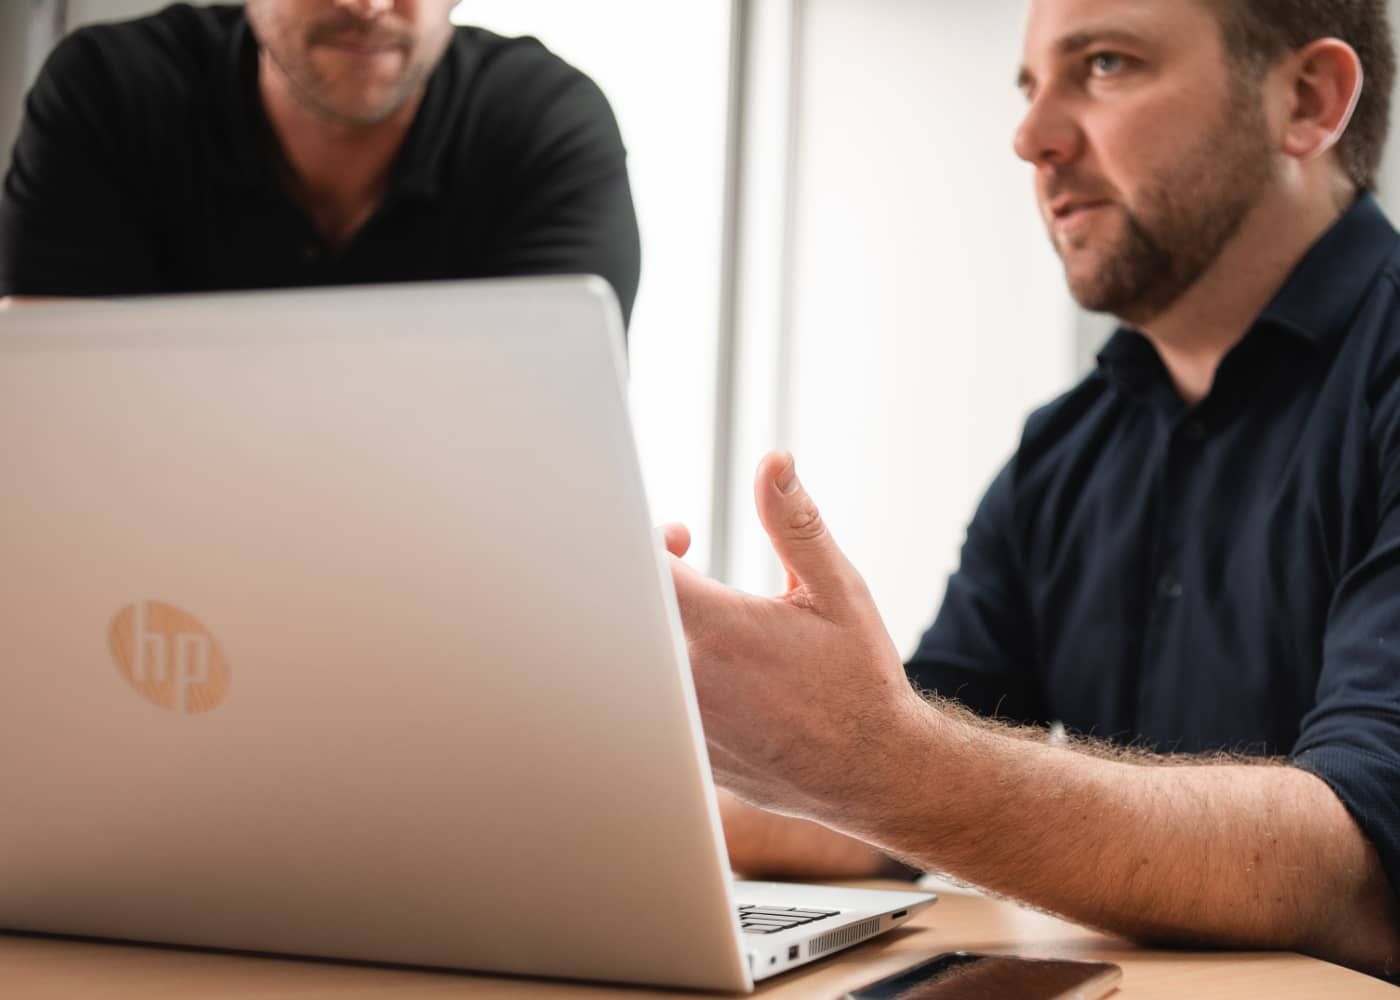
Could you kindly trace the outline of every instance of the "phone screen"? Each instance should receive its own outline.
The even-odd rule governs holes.
[[[1114,987],[1121,974],[1117,967],[1107,963],[1030,959],[1007,956],[951,953],[938,957],[898,974],[867,985],[848,994],[848,1000],[996,1000],[1013,997],[1029,1000],[1055,1000],[1076,995],[1076,991],[1090,987],[1083,995],[1086,1000],[1104,995]]]

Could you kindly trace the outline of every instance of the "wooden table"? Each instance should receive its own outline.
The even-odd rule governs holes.
[[[940,901],[904,928],[761,985],[755,996],[778,998],[837,998],[847,990],[946,951],[967,950],[1114,961],[1124,969],[1121,1000],[1157,998],[1269,998],[1273,1000],[1348,1000],[1352,998],[1400,998],[1400,990],[1367,976],[1296,954],[1175,952],[1143,949],[998,900],[957,892],[943,892]],[[142,1000],[247,1000],[300,1000],[386,998],[557,998],[572,1000],[697,996],[666,991],[503,978],[0,934],[0,996],[26,1000],[130,998]]]

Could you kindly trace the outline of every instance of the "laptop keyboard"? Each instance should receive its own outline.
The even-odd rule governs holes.
[[[748,905],[740,905],[738,909],[743,932],[750,934],[769,934],[783,931],[822,920],[837,915],[840,911]]]

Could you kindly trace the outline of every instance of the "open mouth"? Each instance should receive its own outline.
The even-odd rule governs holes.
[[[1105,207],[1110,203],[1106,200],[1082,200],[1062,203],[1052,208],[1053,217],[1058,221],[1069,220],[1101,208]]]
[[[1065,238],[1075,235],[1090,224],[1098,212],[1109,207],[1112,202],[1101,200],[1067,200],[1052,206],[1052,229],[1058,237]]]

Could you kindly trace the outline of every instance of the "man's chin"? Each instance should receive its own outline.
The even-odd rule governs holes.
[[[1125,295],[1125,290],[1113,281],[1110,276],[1100,270],[1089,274],[1077,275],[1067,270],[1067,283],[1071,296],[1078,305],[1087,312],[1112,315],[1122,319],[1128,319],[1126,314],[1132,312],[1132,295]]]
[[[395,93],[390,95],[376,95],[372,97],[361,95],[348,96],[327,94],[320,95],[316,103],[324,116],[328,119],[342,125],[356,127],[372,127],[383,123],[401,109],[407,101],[407,97]]]
[[[1096,261],[1071,261],[1067,256],[1064,260],[1067,285],[1072,298],[1083,308],[1092,312],[1106,311],[1112,300],[1112,289],[1102,264]]]

